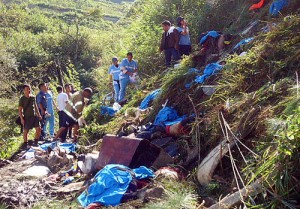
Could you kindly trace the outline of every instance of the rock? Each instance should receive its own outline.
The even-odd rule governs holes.
[[[155,200],[161,199],[164,193],[164,188],[162,187],[156,187],[149,189],[145,191],[144,202],[147,202]]]
[[[47,176],[50,172],[49,168],[45,166],[33,166],[29,168],[22,173],[28,176],[40,177]]]

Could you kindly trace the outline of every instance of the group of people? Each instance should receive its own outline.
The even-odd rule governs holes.
[[[187,56],[191,53],[192,48],[191,45],[191,41],[189,33],[189,29],[187,25],[187,21],[182,17],[178,17],[177,20],[177,27],[173,26],[172,26],[170,21],[166,20],[162,22],[162,27],[164,32],[162,35],[160,46],[160,52],[164,51],[165,55],[165,63],[167,67],[170,67],[172,62],[172,57],[175,63],[177,61],[184,55],[188,55]]]
[[[177,27],[172,26],[170,21],[163,21],[162,25],[164,32],[162,36],[160,47],[160,52],[165,52],[166,67],[170,67],[172,62],[172,57],[175,62],[179,60],[184,55],[189,55],[192,49],[188,26],[187,27],[187,23],[183,17],[177,17]],[[133,60],[133,56],[131,52],[127,52],[127,58],[123,59],[120,65],[116,57],[112,58],[112,64],[108,70],[108,72],[110,83],[114,90],[114,101],[122,105],[126,102],[125,97],[127,87],[130,82],[134,82],[134,79],[137,74],[138,70],[138,66],[137,61]]]
[[[112,58],[112,64],[108,71],[108,72],[110,83],[114,90],[114,98],[115,102],[116,102],[122,105],[122,104],[126,103],[125,96],[127,87],[130,82],[135,82],[135,78],[137,75],[138,70],[138,66],[137,62],[133,59],[133,54],[130,52],[127,53],[127,58],[124,58],[120,64],[119,65],[118,58],[115,58],[117,57]]]
[[[93,92],[91,88],[86,88],[80,91],[74,91],[72,84],[67,84],[63,87],[58,85],[56,89],[58,94],[55,102],[52,91],[49,88],[49,84],[45,83],[41,83],[39,86],[39,92],[35,97],[32,93],[31,85],[27,84],[23,84],[23,95],[19,101],[19,108],[18,108],[20,120],[24,130],[23,132],[24,146],[31,145],[37,146],[39,141],[45,141],[48,135],[54,140],[58,140],[65,141],[68,133],[69,133],[69,138],[73,138],[73,142],[77,141],[79,125],[78,126],[78,121],[82,115],[82,112]],[[55,135],[55,109],[58,113],[59,117],[59,129]],[[34,128],[36,131],[34,140],[28,140],[28,136],[29,130]],[[48,127],[48,133],[47,134],[47,126]]]
[[[181,59],[183,55],[190,55],[192,50],[190,34],[187,22],[183,17],[178,17],[176,21],[178,27],[172,26],[171,21],[165,20],[162,23],[163,32],[160,45],[160,52],[164,52],[165,56],[165,63],[168,68],[173,64],[177,62]],[[220,53],[229,46],[234,38],[234,36],[230,34],[224,34],[218,31],[210,31],[201,34],[200,39],[199,45],[201,46],[200,52],[192,58],[202,65],[206,65],[217,60],[218,60]]]

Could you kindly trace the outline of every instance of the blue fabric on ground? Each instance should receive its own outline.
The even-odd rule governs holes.
[[[269,10],[270,15],[273,16],[277,16],[281,13],[280,12],[283,8],[284,7],[288,5],[288,1],[286,0],[278,0],[274,2],[273,2],[270,7]]]
[[[75,152],[77,147],[75,143],[62,143],[53,142],[49,143],[45,143],[41,145],[40,144],[40,148],[46,151],[49,146],[52,150],[53,149],[56,147],[60,147],[58,148],[66,150],[67,153],[74,152]]]
[[[240,41],[233,49],[233,50],[238,48],[249,43],[255,39],[252,37],[248,38],[247,38]]]
[[[141,166],[138,168],[133,169],[133,173],[134,172],[137,179],[140,179],[151,178],[149,177],[154,178],[155,176],[155,175],[152,170],[151,170],[144,166]]]
[[[159,125],[167,121],[171,121],[176,120],[179,116],[177,115],[177,111],[173,108],[167,107],[165,107],[159,111],[157,115],[153,124],[155,125]]]
[[[46,151],[48,147],[49,147],[53,149],[57,146],[57,142],[52,142],[50,143],[45,143],[41,145],[40,144],[40,148]]]
[[[77,147],[76,144],[72,143],[61,143],[57,146],[61,149],[67,150],[66,151],[67,153],[74,152],[75,152]]]
[[[113,206],[119,205],[123,196],[127,190],[132,180],[132,176],[129,172],[129,168],[125,166],[116,164],[112,164],[106,166],[95,175],[94,181],[77,199],[84,208],[93,203],[100,203],[101,205],[108,206],[110,205]],[[137,179],[147,178],[154,177],[154,173],[149,169],[145,167],[140,167],[140,168],[132,170],[135,174]]]
[[[180,122],[186,118],[188,117],[185,115],[181,116],[183,117],[178,117],[178,118],[172,121],[168,121],[164,122],[164,125],[169,126],[176,124]]]
[[[218,32],[214,31],[209,31],[205,36],[201,38],[200,43],[201,44],[202,44],[206,41],[208,37],[211,37],[216,38],[220,36],[220,34]]]
[[[200,84],[204,83],[205,80],[210,76],[216,73],[222,69],[223,67],[223,66],[217,63],[211,63],[206,66],[204,70],[204,74],[200,76],[197,76],[195,80],[195,82]]]
[[[142,110],[144,110],[148,108],[149,107],[149,103],[157,98],[158,94],[159,95],[161,91],[161,89],[158,89],[154,91],[147,95],[141,103],[139,108]]]
[[[181,117],[178,116],[177,111],[173,108],[168,107],[164,107],[164,108],[160,110],[156,117],[154,122],[153,125],[172,125],[177,123],[181,121],[186,118],[186,115],[185,115]]]
[[[117,111],[115,110],[111,107],[105,106],[101,106],[100,109],[100,114],[102,115],[106,115],[107,114],[112,117],[114,116]]]

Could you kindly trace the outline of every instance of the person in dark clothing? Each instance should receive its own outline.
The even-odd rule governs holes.
[[[24,95],[20,98],[19,103],[19,109],[18,107],[19,112],[19,116],[21,120],[21,122],[24,128],[23,137],[24,141],[23,145],[25,149],[27,147],[28,139],[28,133],[30,129],[35,128],[36,132],[35,134],[34,145],[38,145],[38,139],[40,138],[41,130],[40,121],[42,118],[38,110],[38,109],[35,98],[31,93],[31,89],[30,85],[26,84],[23,87]]]
[[[166,20],[162,22],[162,27],[164,31],[164,32],[162,35],[160,47],[160,52],[165,52],[165,58],[166,66],[169,67],[171,66],[172,56],[173,58],[173,60],[176,61],[180,59],[180,56],[178,51],[179,49],[179,33],[177,29],[173,26],[170,25],[172,24],[168,21]]]

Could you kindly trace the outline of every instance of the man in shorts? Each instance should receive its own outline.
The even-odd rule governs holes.
[[[28,134],[29,130],[35,128],[36,132],[35,134],[34,145],[37,146],[38,142],[39,137],[40,139],[41,131],[40,120],[42,119],[37,106],[35,98],[31,93],[31,89],[30,85],[26,84],[23,87],[23,89],[24,95],[20,98],[19,103],[19,108],[18,108],[21,121],[22,124],[24,128],[23,136],[24,142],[23,147],[27,147],[27,145],[32,145],[32,141],[31,140],[28,144]]]

